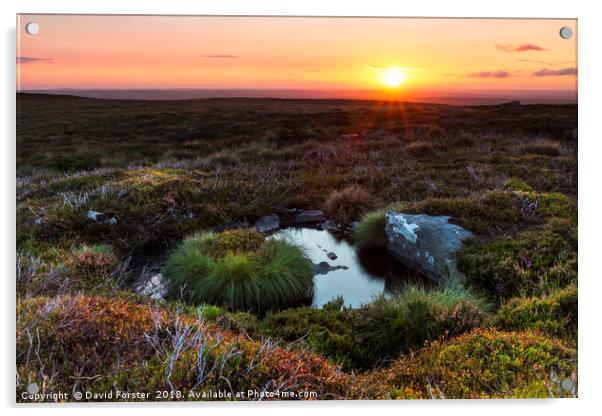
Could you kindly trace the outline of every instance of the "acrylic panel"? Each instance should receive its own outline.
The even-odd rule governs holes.
[[[17,16],[17,117],[16,400],[23,403],[236,400],[314,400],[577,397],[577,21],[573,19],[515,19],[78,15],[25,14]]]

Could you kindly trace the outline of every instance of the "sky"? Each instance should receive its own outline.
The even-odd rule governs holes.
[[[560,27],[567,26],[577,31],[576,20],[347,18],[225,17],[175,16],[27,15],[20,15],[18,20],[17,73],[17,90],[56,89],[164,89],[176,88],[331,91],[335,96],[336,92],[363,91],[364,95],[404,96],[460,94],[507,94],[509,98],[520,93],[543,97],[555,93],[576,98],[577,79],[576,34],[568,41],[559,36]],[[28,22],[37,22],[41,30],[33,37],[24,31]]]

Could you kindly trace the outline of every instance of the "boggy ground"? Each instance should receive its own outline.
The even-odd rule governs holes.
[[[17,130],[17,401],[29,382],[36,381],[43,391],[105,390],[186,392],[216,390],[317,392],[317,398],[434,398],[575,396],[577,390],[561,383],[566,377],[577,383],[577,179],[576,106],[531,105],[462,107],[356,101],[227,99],[150,102],[19,94]],[[173,247],[189,235],[244,218],[252,224],[259,217],[289,208],[321,208],[335,221],[360,220],[364,214],[385,209],[447,215],[477,235],[459,255],[459,266],[466,276],[465,289],[411,288],[389,300],[381,298],[359,309],[345,309],[337,299],[322,309],[303,307],[257,315],[209,305],[192,305],[174,297],[156,302],[131,291],[132,263],[156,249]]]

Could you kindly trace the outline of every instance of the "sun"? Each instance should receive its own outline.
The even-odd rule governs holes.
[[[395,67],[389,67],[382,72],[381,80],[387,87],[392,88],[396,88],[400,86],[404,82],[406,77],[404,72],[402,69]]]

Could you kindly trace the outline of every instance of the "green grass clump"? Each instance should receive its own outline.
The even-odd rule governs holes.
[[[313,280],[312,263],[301,248],[284,240],[266,240],[258,232],[243,229],[229,231],[219,234],[207,232],[188,237],[169,257],[164,268],[171,296],[178,297],[183,295],[186,300],[195,303],[204,303],[226,307],[233,310],[253,311],[257,313],[297,306],[311,299],[313,292]]]
[[[340,365],[344,371],[349,371],[355,369],[369,369],[377,359],[362,343],[358,341],[354,325],[355,317],[353,310],[342,307],[342,298],[326,304],[322,309],[308,307],[289,309],[280,312],[268,314],[258,325],[249,331],[254,337],[270,337],[278,339],[284,342],[293,343],[299,347],[309,346],[318,353],[327,357],[333,362]]]
[[[354,230],[354,242],[356,247],[361,250],[364,249],[376,247],[384,247],[386,244],[386,236],[385,232],[386,216],[385,211],[376,211],[364,215]]]
[[[472,241],[458,254],[458,267],[466,276],[468,283],[487,293],[493,299],[500,303],[513,297],[538,296],[548,293],[552,290],[562,288],[577,281],[577,228],[564,221],[555,221],[541,228],[522,232],[513,237],[499,237],[487,242]]]
[[[401,399],[408,398],[451,398],[456,399],[517,397],[572,397],[577,393],[564,391],[560,386],[560,381],[569,376],[576,383],[577,356],[575,350],[566,346],[562,341],[529,332],[505,332],[489,329],[480,328],[448,340],[437,340],[430,343],[422,351],[411,357],[403,357],[390,367],[372,375],[375,383],[381,380],[391,380],[391,398]]]
[[[550,335],[576,341],[578,317],[578,293],[576,285],[571,285],[563,289],[557,290],[544,297],[514,298],[509,301],[500,308],[493,319],[494,325],[498,328],[505,330],[538,330]]]
[[[444,334],[454,335],[478,326],[483,323],[487,316],[486,310],[487,306],[482,300],[465,290],[459,289],[443,288],[432,290],[427,290],[417,287],[407,287],[400,293],[389,298],[379,297],[373,303],[369,304],[358,310],[357,331],[363,345],[376,356],[383,358],[392,358],[401,352],[421,347],[425,341],[437,338]]]

